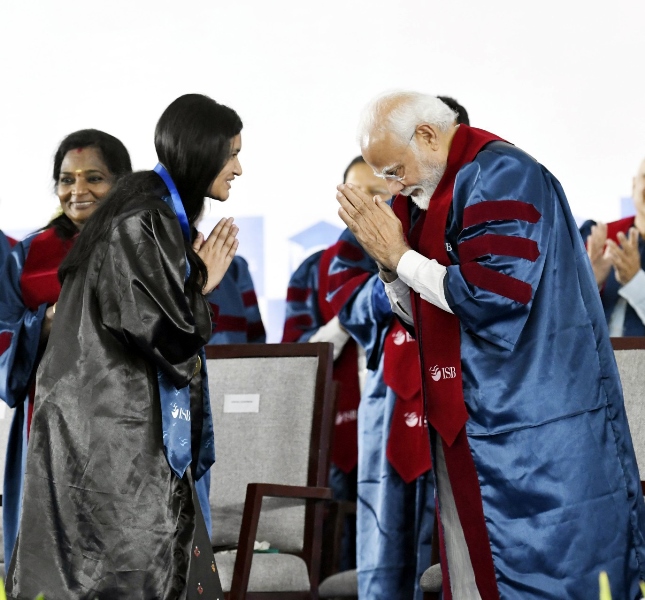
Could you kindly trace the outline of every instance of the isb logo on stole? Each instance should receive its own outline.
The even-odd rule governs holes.
[[[179,407],[176,403],[172,403],[172,407],[171,414],[174,419],[178,419],[183,420],[190,422],[191,418],[190,409],[183,409]]]
[[[455,367],[440,367],[436,365],[429,369],[431,375],[432,381],[438,381],[442,379],[451,379],[456,378],[457,375]]]

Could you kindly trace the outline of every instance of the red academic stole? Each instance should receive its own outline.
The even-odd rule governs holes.
[[[617,236],[620,231],[626,235],[627,235],[630,228],[634,225],[635,219],[634,215],[617,221],[607,223],[607,239],[612,240],[618,244],[619,244]],[[585,238],[585,246],[587,245],[587,241]]]
[[[443,443],[446,464],[460,521],[463,528],[478,589],[483,600],[499,600],[499,595],[484,515],[478,477],[468,443],[465,427],[468,417],[464,399],[461,369],[460,323],[457,317],[421,299],[419,294],[411,290],[415,330],[421,356],[423,390],[428,421],[440,436],[436,443]],[[413,249],[445,266],[451,265],[445,246],[445,233],[450,209],[452,205],[455,180],[459,170],[474,159],[487,143],[503,139],[484,131],[461,124],[454,135],[448,157],[446,170],[432,197],[427,211],[423,211],[414,228],[408,236],[408,241]],[[409,199],[399,195],[392,206],[405,231],[410,231]],[[442,569],[444,581],[443,592],[445,600],[452,600],[446,561],[442,560]],[[441,526],[440,528],[442,551],[444,546]]]
[[[620,244],[617,237],[617,233],[621,232],[627,235],[630,228],[634,226],[635,218],[636,217],[632,216],[613,222],[607,224],[607,239],[612,240],[618,244]]]
[[[419,295],[411,289],[416,334],[422,358],[423,382],[428,420],[448,446],[452,445],[468,419],[463,394],[461,370],[460,323],[457,317],[421,299]],[[453,139],[448,158],[446,170],[431,199],[428,210],[424,211],[408,237],[408,241],[413,249],[445,266],[451,265],[445,246],[445,233],[449,212],[452,205],[455,178],[461,167],[472,161],[480,150],[489,142],[503,140],[485,131],[460,125]],[[410,220],[407,197],[399,196],[394,201],[394,211],[402,222],[404,231],[410,231]]]
[[[61,288],[58,278],[58,269],[61,263],[70,250],[73,244],[73,240],[61,240],[56,233],[54,228],[50,228],[37,235],[31,242],[20,280],[20,284],[24,303],[30,310],[36,311],[41,304],[53,305],[57,301],[60,294]]]
[[[360,400],[360,390],[358,374],[358,349],[355,341],[351,338],[345,345],[341,354],[334,362],[333,373],[333,380],[338,383],[338,392],[335,421],[331,452],[331,460],[343,472],[348,473],[356,467],[358,459],[357,426],[357,413]],[[326,323],[335,317],[335,312],[326,298],[329,285],[329,267],[337,251],[336,244],[326,250],[322,255],[319,265],[318,303],[321,315]]]
[[[432,468],[428,430],[424,410],[421,389],[421,376],[418,349],[416,342],[401,325],[398,320],[394,320],[387,334],[384,346],[384,382],[396,395],[386,450],[388,461],[406,483],[410,483]]]

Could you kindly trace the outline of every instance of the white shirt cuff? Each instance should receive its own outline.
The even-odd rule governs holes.
[[[446,267],[439,264],[436,260],[428,258],[412,250],[408,250],[401,258],[397,266],[397,273],[402,281],[421,295],[423,299],[448,312],[453,313],[446,300],[443,282],[447,271]]]
[[[401,318],[405,322],[412,325],[413,324],[411,300],[410,295],[410,289],[399,277],[392,282],[386,282],[381,278],[384,284],[385,291],[390,303],[393,312]]]
[[[645,272],[641,269],[628,283],[619,289],[618,294],[628,302],[636,312],[643,322],[645,322]]]
[[[312,336],[308,341],[311,343],[322,342],[331,342],[334,347],[334,360],[339,357],[350,336],[348,332],[343,329],[337,316],[336,316],[326,324],[320,327]]]

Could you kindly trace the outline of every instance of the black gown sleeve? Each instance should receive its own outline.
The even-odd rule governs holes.
[[[175,387],[183,387],[191,381],[197,362],[197,352],[208,342],[211,332],[210,310],[204,297],[199,293],[192,294],[185,289],[186,256],[181,231],[175,215],[163,209],[138,211],[124,218],[115,226],[98,276],[97,291],[102,322],[125,345],[141,353],[168,376]]]

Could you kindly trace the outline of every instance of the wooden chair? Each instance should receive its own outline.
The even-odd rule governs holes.
[[[213,525],[212,539],[224,592],[228,600],[255,599],[317,599],[322,530],[323,503],[331,498],[331,490],[326,487],[334,405],[331,381],[333,360],[331,344],[218,345],[206,347],[211,403],[215,432],[216,462],[212,469],[210,502]],[[272,552],[254,553],[254,541],[269,541]]]
[[[340,571],[340,561],[342,540],[346,519],[351,516],[356,517],[356,503],[347,501],[331,501],[328,516],[329,526],[327,543],[328,551],[328,563],[322,565],[322,581],[319,588],[319,595],[321,599],[332,600],[341,599],[358,599],[358,582],[356,569]]]
[[[615,353],[624,396],[626,413],[630,427],[637,461],[641,475],[645,472],[645,436],[635,434],[645,429],[645,337],[623,337],[610,339]],[[421,579],[420,585],[424,593],[424,600],[434,600],[439,598],[442,580],[438,556],[438,548],[436,544],[436,536],[433,536],[433,557],[431,561],[431,567],[425,571]],[[641,486],[645,496],[645,481],[641,480]],[[439,531],[435,520],[435,532]]]

